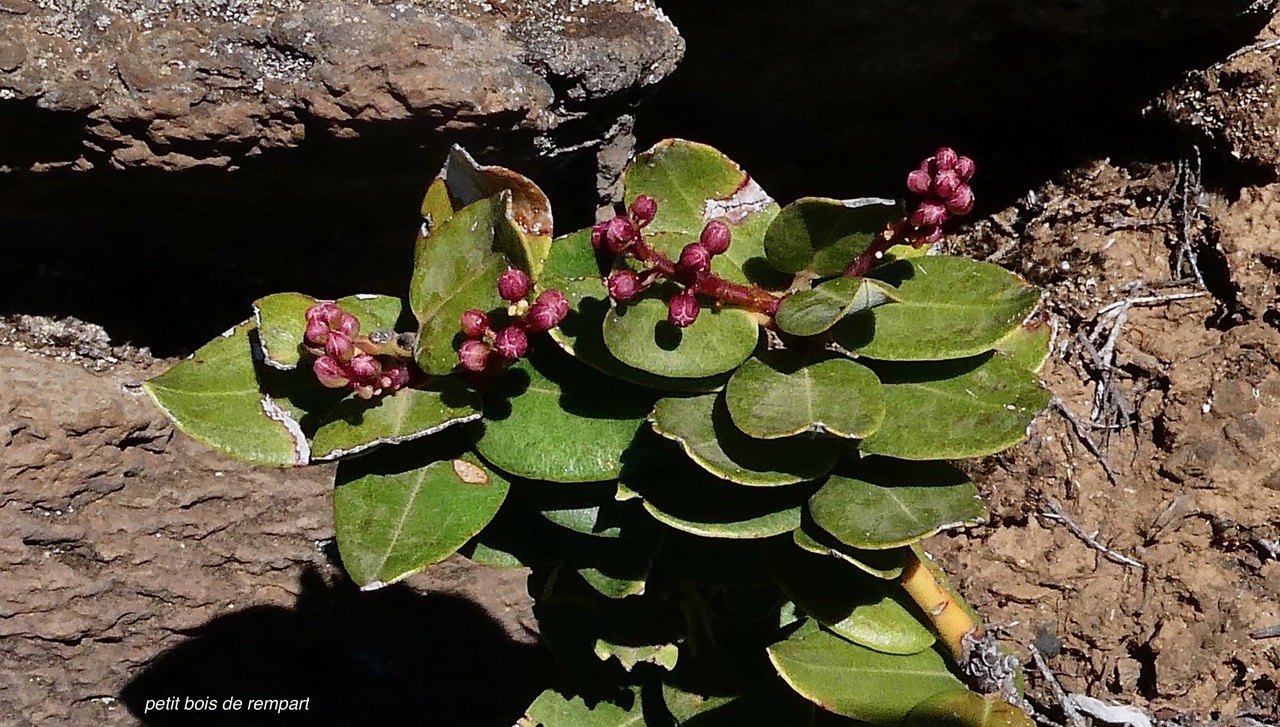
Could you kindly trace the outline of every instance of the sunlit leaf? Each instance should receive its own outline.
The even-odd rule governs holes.
[[[800,336],[812,336],[825,332],[846,316],[890,302],[896,293],[890,285],[871,278],[841,277],[820,284],[813,289],[796,292],[782,301],[776,316],[776,322],[781,331]]]
[[[770,263],[779,270],[790,273],[806,272],[821,278],[836,275],[845,270],[851,262],[867,250],[885,230],[887,225],[900,217],[901,211],[895,200],[874,198],[843,200],[809,197],[800,199],[786,206],[772,222],[765,237],[764,246]]]
[[[734,425],[754,438],[773,439],[809,432],[823,433],[846,438],[866,437],[877,429],[885,415],[885,404],[881,385],[875,374],[863,365],[844,358],[823,356],[808,356],[791,352],[778,351],[765,353],[748,361],[734,374],[726,388],[725,400]]]

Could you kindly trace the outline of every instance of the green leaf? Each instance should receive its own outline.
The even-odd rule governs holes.
[[[936,695],[922,703],[912,710],[906,722],[906,727],[1032,727],[1036,724],[1025,712],[1001,700],[995,695],[982,695],[966,690],[957,690]]]
[[[426,388],[405,388],[370,401],[353,395],[341,401],[327,417],[327,422],[318,429],[312,442],[313,460],[326,461],[354,454],[382,444],[396,444],[437,433],[451,426],[480,419],[480,398],[459,381],[449,378],[433,380]]]
[[[835,341],[843,347],[871,358],[900,361],[916,361],[962,358],[989,351],[1012,330],[1019,326],[1040,300],[1040,292],[1017,276],[995,265],[959,257],[933,256],[900,261],[874,270],[877,277],[897,287],[898,302],[880,306],[863,315],[848,318],[835,328]]]
[[[617,496],[618,486],[613,482],[594,482],[569,485],[553,482],[523,481],[518,484],[516,491],[521,500],[554,524],[581,534],[609,538],[614,538],[635,534],[646,523],[636,504],[620,502]]]
[[[823,531],[806,518],[801,527],[793,532],[793,541],[802,550],[810,553],[831,557],[852,565],[863,572],[884,580],[895,580],[903,574],[908,548],[898,548],[883,550],[864,550],[848,546]]]
[[[810,290],[796,292],[783,300],[776,314],[776,322],[781,331],[800,336],[812,336],[825,332],[846,316],[890,302],[896,294],[892,286],[874,279],[842,277],[827,281]]]
[[[713,261],[713,272],[734,282],[751,282],[775,288],[785,284],[764,258],[764,234],[779,211],[777,203],[739,166],[712,147],[678,139],[668,139],[637,155],[624,173],[625,200],[628,205],[640,194],[651,195],[658,203],[657,215],[645,229],[646,241],[674,260],[684,246],[697,240],[706,224],[716,218],[728,225],[732,234],[732,243],[728,251]]]
[[[454,145],[438,178],[444,182],[453,210],[487,199],[502,196],[506,201],[505,217],[509,226],[517,233],[515,237],[500,237],[503,246],[498,250],[506,255],[515,266],[533,275],[537,274],[548,254],[553,232],[553,219],[550,203],[544,192],[531,180],[518,173],[500,166],[486,166],[478,164],[463,147]]]
[[[602,539],[568,532],[562,536],[566,554],[565,563],[579,575],[593,589],[607,598],[616,599],[642,595],[646,592],[647,581],[656,555],[663,540],[662,534],[637,538]]]
[[[770,263],[779,270],[790,273],[809,273],[817,277],[829,277],[843,272],[853,260],[869,249],[888,224],[898,219],[902,212],[894,200],[874,198],[843,200],[811,197],[800,199],[782,209],[769,227],[764,240],[764,247]]]
[[[656,375],[622,362],[610,352],[604,341],[603,322],[611,307],[596,254],[590,243],[590,228],[556,239],[538,283],[540,289],[559,289],[570,302],[570,313],[560,325],[549,332],[552,338],[567,352],[587,364],[615,378],[664,391],[709,391],[721,388],[729,376],[724,373],[709,377],[679,379]]]
[[[691,459],[712,474],[738,484],[756,486],[777,486],[815,479],[828,472],[835,464],[838,453],[834,443],[823,439],[799,437],[769,441],[761,441],[747,436],[734,426],[721,396],[713,394],[686,398],[667,398],[659,401],[650,417],[654,431],[677,442]]]
[[[310,460],[310,446],[299,424],[288,411],[261,390],[255,366],[255,347],[251,339],[253,324],[247,321],[229,330],[165,372],[144,383],[144,387],[159,408],[187,435],[237,458],[258,464],[285,467],[304,465]]]
[[[1038,373],[1044,366],[1050,356],[1052,343],[1055,336],[1055,326],[1050,320],[1032,320],[1031,322],[1021,325],[995,344],[995,350],[1006,355],[1016,363],[1034,373]]]
[[[445,224],[436,229],[421,247],[415,262],[410,292],[410,306],[420,325],[415,358],[420,368],[430,375],[443,375],[452,371],[457,364],[456,342],[461,338],[460,323],[462,313],[473,308],[488,311],[498,305],[497,279],[508,266],[506,260],[493,250],[501,246],[499,238],[516,234],[504,218],[506,199],[496,197],[479,201],[460,210]]]
[[[553,526],[516,502],[516,498],[508,497],[497,514],[484,529],[459,549],[459,553],[474,562],[487,566],[513,568],[556,564],[560,558],[558,534]]]
[[[824,433],[846,438],[863,438],[876,431],[885,415],[885,402],[880,382],[870,369],[847,359],[835,357],[813,357],[780,351],[766,353],[748,361],[736,372],[726,387],[725,400],[734,424],[749,436],[762,439],[773,439],[809,432]]]
[[[1023,440],[1032,421],[1048,405],[1049,395],[1034,374],[1003,355],[989,355],[947,362],[899,363],[877,367],[882,380],[887,413],[879,429],[860,444],[863,454],[877,454],[912,460],[957,459],[987,455],[1001,451]]]
[[[885,654],[849,642],[823,630],[811,620],[786,639],[769,647],[768,654],[776,670],[793,690],[828,711],[875,725],[895,725],[905,718],[916,705],[941,693],[963,689],[962,683],[949,671],[943,657],[932,649],[906,656]]]
[[[635,301],[613,306],[605,316],[602,329],[604,342],[610,352],[624,364],[664,377],[698,379],[715,376],[735,369],[755,351],[759,336],[759,324],[753,314],[737,308],[704,308],[695,322],[686,328],[679,328],[668,321],[668,301],[677,291],[674,285],[662,284],[655,286]]]
[[[569,697],[559,691],[547,689],[527,708],[521,727],[644,727],[645,721],[638,687],[633,687],[609,700],[594,700],[589,704],[580,696]]]
[[[392,584],[448,557],[484,528],[497,512],[508,492],[509,483],[495,472],[485,469],[471,454],[421,465],[422,448],[398,448],[340,463],[337,472],[337,486],[333,494],[334,523],[341,559],[349,575],[364,591]]]
[[[816,525],[845,544],[855,548],[886,549],[909,544],[947,529],[975,524],[983,518],[985,512],[975,485],[960,471],[945,462],[907,462],[885,458],[871,458],[861,461],[857,478],[833,475],[810,500],[808,511]]]
[[[913,609],[913,604],[897,586],[891,587],[858,571],[851,566],[836,560],[789,549],[781,552],[788,554],[774,561],[774,572],[784,593],[798,606],[833,632],[854,643],[888,654],[914,654],[930,647],[935,641],[934,636]]]
[[[652,406],[653,397],[640,390],[615,381],[560,354],[556,353],[517,361],[485,391],[485,419],[470,429],[477,451],[495,466],[521,477],[564,483],[602,481],[619,477],[624,455]]]
[[[254,304],[254,318],[266,365],[282,370],[290,370],[297,366],[301,359],[306,327],[305,311],[322,300],[298,293],[278,293],[258,299]],[[402,309],[403,302],[396,297],[368,294],[360,294],[335,300],[340,309],[355,316],[360,322],[360,332],[366,335],[378,330],[394,330]]]
[[[792,531],[800,525],[802,508],[806,495],[812,488],[778,488],[746,490],[690,467],[675,467],[667,469],[661,476],[627,481],[628,486],[642,495],[645,509],[658,521],[674,529],[706,538],[741,539],[767,538]]]
[[[675,668],[679,654],[679,648],[676,644],[642,645],[637,646],[612,643],[603,639],[596,639],[594,653],[603,662],[615,657],[627,672],[631,672],[638,663],[651,663],[669,671]]]

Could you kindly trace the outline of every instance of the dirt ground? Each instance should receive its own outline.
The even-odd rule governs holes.
[[[1280,637],[1250,635],[1280,624],[1280,189],[1274,180],[1275,96],[1221,96],[1222,89],[1269,89],[1278,85],[1276,58],[1245,56],[1231,69],[1191,82],[1201,123],[1167,158],[1098,158],[1064,170],[952,240],[953,250],[1006,265],[1047,289],[1045,309],[1057,332],[1054,353],[1042,376],[1057,398],[1023,445],[974,466],[993,514],[988,524],[928,543],[970,600],[1025,659],[1034,644],[1065,691],[1134,707],[1167,724],[1255,727],[1280,723]],[[358,595],[334,566],[327,468],[282,472],[237,464],[171,431],[135,385],[169,363],[120,344],[91,324],[9,315],[0,323],[0,725],[192,724],[189,714],[143,713],[150,695],[254,696],[315,695],[315,707],[352,723],[401,722],[430,713],[429,725],[504,725],[542,687],[547,674],[520,571],[484,570],[457,559],[377,595]],[[1068,724],[1047,681],[1031,666],[1028,693],[1053,724]],[[203,724],[254,724],[209,717]]]

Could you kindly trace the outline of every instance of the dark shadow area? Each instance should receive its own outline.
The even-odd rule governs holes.
[[[550,675],[550,658],[541,648],[511,641],[498,623],[472,602],[448,594],[417,594],[402,584],[363,594],[347,581],[329,587],[314,570],[302,575],[302,592],[294,609],[258,606],[217,618],[190,634],[190,640],[162,654],[128,684],[120,696],[132,714],[149,727],[293,725],[446,725],[461,727],[510,727],[544,686]],[[308,700],[305,710],[251,710],[253,699]],[[217,709],[198,711],[186,699],[215,701]],[[228,698],[242,700],[240,710],[223,710]]]
[[[901,194],[907,170],[941,144],[950,144],[978,160],[978,214],[1002,208],[1016,196],[1090,157],[1111,156],[1123,161],[1176,156],[1179,142],[1169,124],[1141,113],[1157,93],[1244,44],[1265,24],[1265,13],[1242,14],[1249,0],[1022,1],[814,0],[702,3],[669,1],[662,4],[687,40],[687,59],[639,112],[640,147],[672,135],[716,145],[743,165],[782,202],[807,194],[843,197]],[[494,119],[488,128],[444,133],[428,119],[371,124],[352,139],[336,139],[316,120],[302,119],[307,137],[299,148],[274,150],[244,161],[241,169],[115,170],[107,160],[112,149],[88,150],[82,145],[83,119],[40,110],[32,104],[0,103],[0,164],[91,157],[94,170],[0,173],[0,236],[6,253],[0,312],[76,317],[103,325],[116,341],[149,347],[161,357],[187,353],[248,315],[252,299],[286,289],[330,298],[356,292],[404,294],[422,194],[453,141],[470,147],[482,161],[506,163],[541,183],[554,201],[558,232],[590,224],[595,200],[595,160],[590,150],[539,160],[532,132],[514,130],[516,119]],[[598,110],[558,144],[565,149],[602,131],[626,105]]]
[[[356,139],[336,139],[323,128],[309,129],[302,147],[268,152],[234,171],[201,167],[177,172],[148,169],[117,170],[99,157],[93,170],[0,173],[0,235],[5,255],[4,285],[0,287],[0,312],[75,317],[103,325],[116,342],[148,346],[160,357],[188,353],[230,326],[250,316],[252,300],[274,292],[295,291],[328,298],[363,292],[406,296],[422,196],[443,163],[450,144],[459,143],[474,151],[482,163],[505,163],[534,178],[556,201],[557,226],[562,230],[591,223],[596,199],[594,156],[590,153],[536,160],[532,136],[526,132],[472,131],[445,135],[422,121],[372,124]],[[15,133],[0,139],[0,155],[8,159],[13,148],[28,149],[28,156],[43,158],[76,129],[31,131],[64,121],[49,112],[28,111],[0,102],[0,126]],[[502,141],[502,158],[493,150]]]
[[[687,40],[686,59],[639,115],[638,134],[642,148],[664,137],[679,136],[713,144],[744,166],[773,197],[785,202],[806,195],[842,197],[904,195],[906,173],[941,144],[952,146],[978,161],[978,214],[1000,209],[1037,184],[1090,158],[1109,156],[1120,159],[1169,158],[1178,152],[1178,140],[1166,121],[1145,118],[1142,109],[1189,71],[1206,67],[1247,43],[1266,22],[1266,13],[1244,14],[1249,0],[1104,1],[963,0],[949,3],[921,0],[797,0],[780,5],[769,0],[743,0],[733,3],[663,2],[663,7]]]

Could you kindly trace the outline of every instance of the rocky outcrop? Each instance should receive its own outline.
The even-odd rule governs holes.
[[[617,114],[581,123],[591,110],[626,99],[672,72],[684,49],[678,32],[651,0],[494,0],[490,3],[443,0],[0,0],[0,169],[98,166],[182,169],[198,166],[231,168],[272,149],[297,146],[315,134],[349,138],[384,122],[418,120],[414,131],[519,130],[533,135],[542,154],[559,152],[599,136]]]

